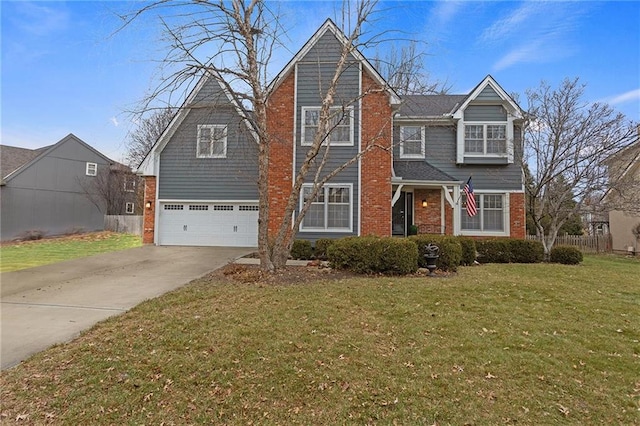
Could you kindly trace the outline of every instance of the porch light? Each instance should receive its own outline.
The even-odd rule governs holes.
[[[423,199],[422,202],[422,207],[425,208],[428,206],[427,200],[425,199]]]
[[[146,209],[151,209],[152,203],[149,201],[147,201],[145,205]]]

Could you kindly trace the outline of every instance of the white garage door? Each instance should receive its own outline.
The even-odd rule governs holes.
[[[258,206],[254,204],[208,203],[172,203],[160,203],[158,245],[218,246],[257,247],[258,223]]]

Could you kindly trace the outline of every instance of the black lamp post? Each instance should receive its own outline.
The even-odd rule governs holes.
[[[431,244],[426,245],[424,249],[425,251],[424,257],[426,261],[426,266],[429,272],[428,276],[437,276],[434,272],[436,268],[436,262],[439,257],[439,248],[437,245],[429,243]]]

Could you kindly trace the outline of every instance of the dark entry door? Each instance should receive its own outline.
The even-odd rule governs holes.
[[[413,200],[413,194],[411,193],[401,192],[401,195],[395,204],[392,209],[392,235],[406,236],[408,227],[413,223],[413,212],[412,208]]]

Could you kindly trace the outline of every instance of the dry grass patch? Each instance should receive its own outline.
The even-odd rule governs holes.
[[[2,420],[30,424],[434,424],[639,424],[640,412],[640,290],[637,279],[640,263],[636,260],[588,257],[581,266],[543,265],[492,265],[464,268],[450,278],[360,278],[307,281],[302,285],[248,284],[226,279],[221,273],[208,276],[180,290],[148,302],[119,317],[101,323],[70,344],[56,346],[1,375]]]

